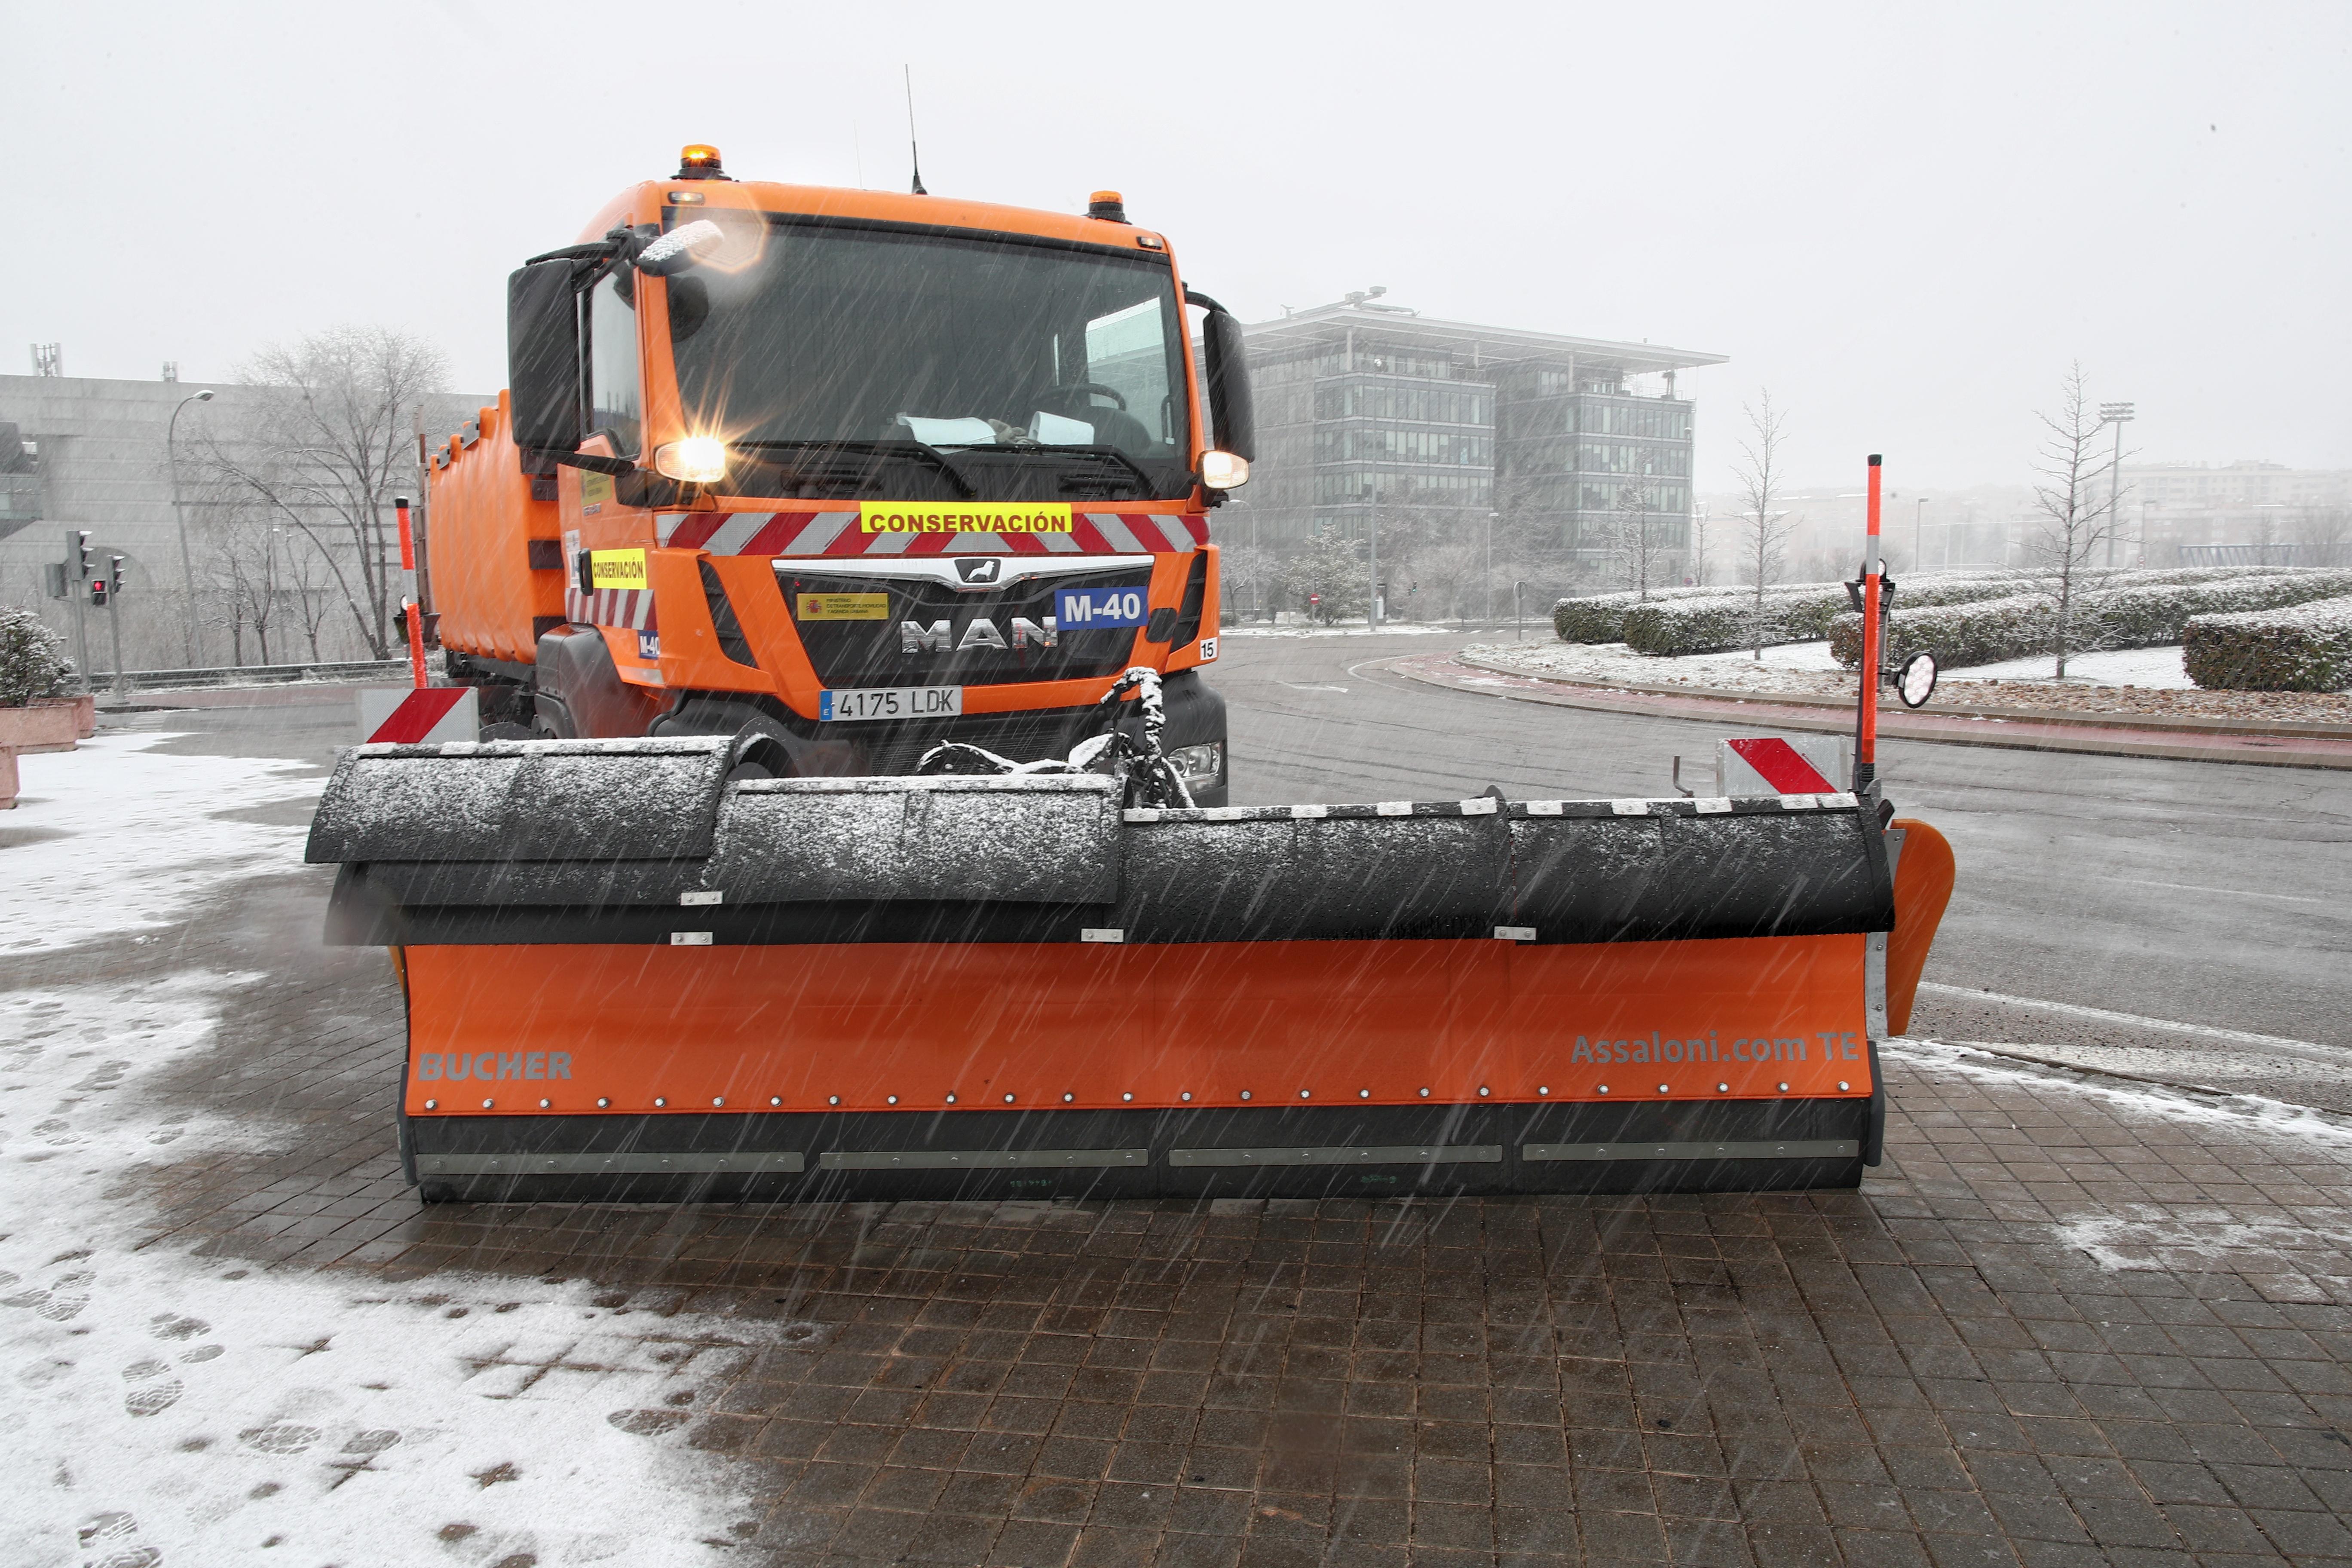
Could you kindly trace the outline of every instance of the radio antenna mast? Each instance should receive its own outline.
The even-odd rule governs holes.
[[[910,67],[901,65],[904,75],[909,127],[910,158],[913,173],[911,190],[915,195],[928,195],[919,173],[919,156],[912,97]]]

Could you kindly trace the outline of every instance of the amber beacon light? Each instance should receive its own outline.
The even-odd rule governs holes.
[[[681,150],[679,169],[676,177],[679,179],[725,179],[719,150],[710,144],[697,143],[685,146]]]

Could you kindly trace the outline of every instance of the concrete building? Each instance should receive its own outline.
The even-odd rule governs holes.
[[[201,602],[216,574],[222,503],[205,481],[203,453],[208,439],[234,439],[241,425],[266,407],[273,389],[213,382],[139,381],[49,375],[0,375],[0,602],[38,607],[54,628],[70,632],[73,606],[48,596],[46,569],[70,557],[69,532],[88,530],[100,571],[115,553],[123,556],[130,591],[118,602],[128,666],[161,668],[184,660],[185,590],[180,544],[184,521]],[[443,394],[426,403],[426,429],[448,432],[489,398]],[[333,629],[333,657],[360,657],[345,615]],[[110,626],[92,633],[92,664],[110,668]],[[229,661],[229,638],[207,635],[203,661]],[[278,542],[287,562],[300,542],[289,536]]]
[[[2352,469],[2297,469],[2269,462],[2240,461],[2222,466],[2179,464],[2126,464],[2120,469],[2124,532],[2139,543],[2145,561],[2151,565],[2255,563],[2330,565],[2352,563]]]
[[[1677,391],[1678,372],[1725,362],[1721,355],[1437,320],[1381,300],[1375,290],[1244,328],[1257,407],[1258,457],[1251,483],[1219,521],[1225,541],[1291,549],[1329,524],[1353,539],[1408,519],[1438,534],[1474,540],[1493,521],[1522,550],[1556,554],[1587,567],[1599,566],[1619,519],[1622,492],[1631,486],[1654,538],[1664,550],[1684,550],[1690,514],[1694,405]]]

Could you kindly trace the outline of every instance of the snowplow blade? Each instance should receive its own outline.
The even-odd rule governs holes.
[[[321,801],[307,858],[338,864],[329,940],[396,950],[410,1016],[399,1131],[405,1170],[428,1196],[496,1200],[1323,1194],[1851,1187],[1875,1157],[1885,1103],[1874,1070],[1891,986],[1906,1003],[1943,898],[1924,899],[1890,975],[1895,864],[1874,798],[1838,795],[1711,800],[1453,802],[1122,812],[1113,780],[1079,776],[730,780],[730,742],[678,740],[361,747],[343,755]]]

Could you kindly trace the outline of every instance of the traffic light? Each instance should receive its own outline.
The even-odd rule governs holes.
[[[89,531],[78,531],[79,574],[82,580],[89,580],[91,574],[90,542],[93,534]]]
[[[125,587],[124,573],[125,558],[120,555],[110,556],[111,569],[110,579],[110,591],[118,595]]]
[[[89,580],[90,602],[93,607],[102,607],[108,605],[109,585],[106,577],[100,576]]]

